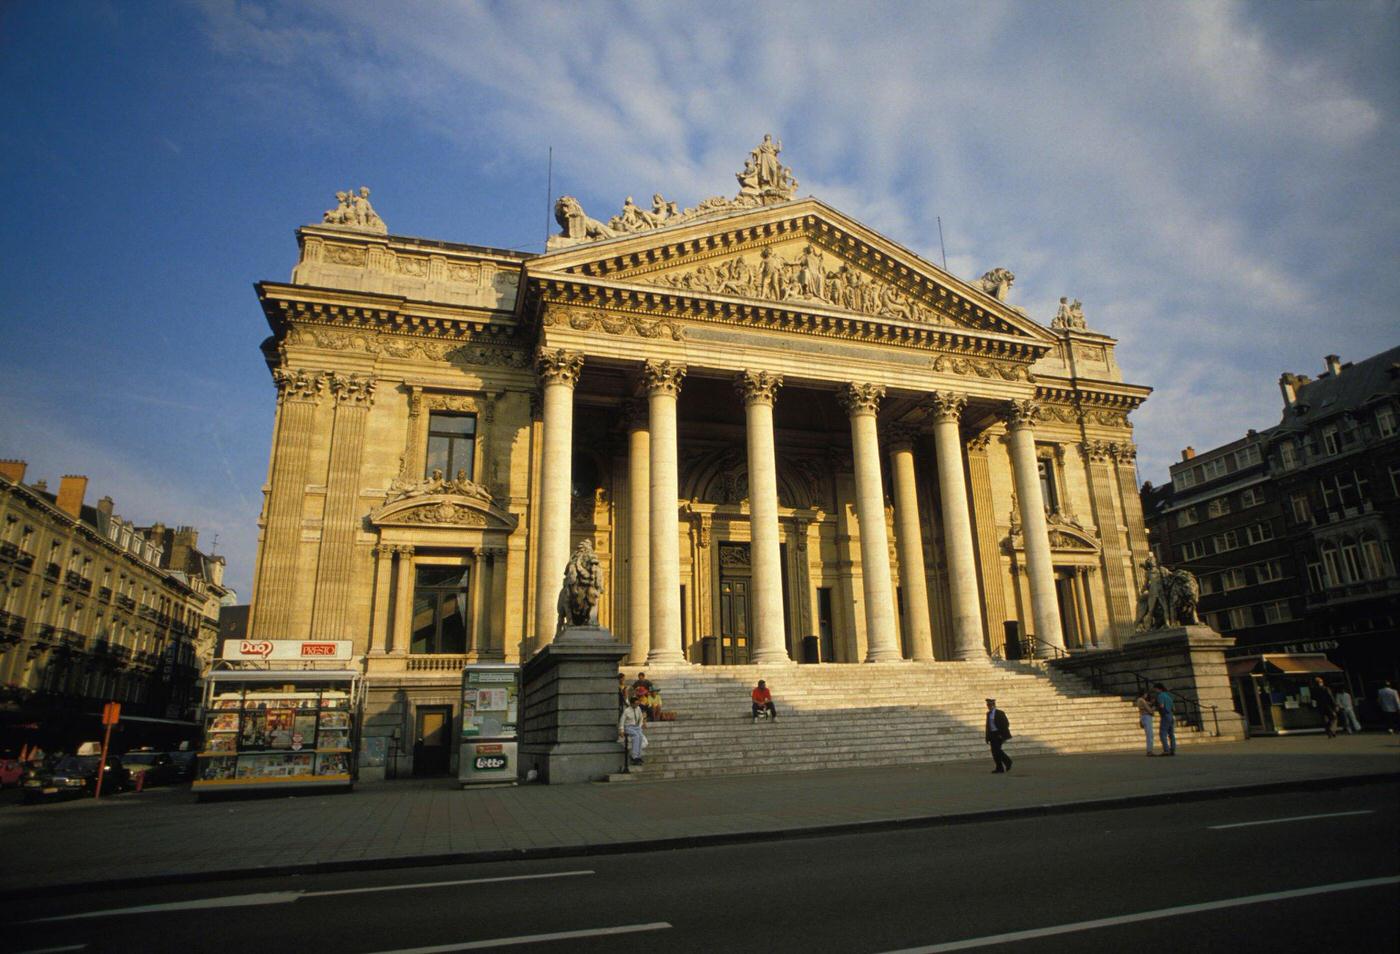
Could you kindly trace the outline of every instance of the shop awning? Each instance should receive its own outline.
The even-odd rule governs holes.
[[[1260,661],[1260,657],[1247,657],[1229,660],[1227,665],[1228,675],[1232,678],[1248,674],[1255,670]]]
[[[249,670],[211,671],[205,678],[211,681],[225,683],[287,683],[329,681],[353,681],[362,675],[359,671],[349,670],[318,670],[300,669],[298,670]]]
[[[1304,674],[1342,672],[1340,668],[1328,660],[1325,656],[1268,656],[1264,657],[1267,664],[1282,673],[1289,674]]]

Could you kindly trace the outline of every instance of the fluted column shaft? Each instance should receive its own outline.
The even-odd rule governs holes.
[[[628,662],[633,665],[644,664],[651,649],[650,631],[650,433],[647,426],[646,408],[633,408],[628,423],[629,482],[628,491],[628,641],[630,645]]]
[[[366,423],[375,388],[375,379],[356,375],[332,374],[329,384],[336,401],[322,530],[317,569],[312,621],[312,637],[337,640],[351,638],[348,616],[356,561],[356,541],[360,528],[359,487]]]
[[[896,544],[900,567],[900,579],[903,591],[907,625],[912,658],[917,661],[930,661],[934,659],[927,584],[918,508],[912,434],[901,433],[896,435],[890,446],[895,498]]]
[[[1059,616],[1052,560],[1035,448],[1033,425],[1039,410],[1033,401],[1012,401],[1008,415],[1009,447],[1021,518],[1035,636],[1052,646],[1064,648],[1064,641]]]
[[[934,392],[932,399],[935,444],[945,541],[953,632],[954,659],[966,661],[986,658],[981,617],[979,610],[976,559],[964,470],[960,421],[967,400],[963,395],[947,392]]]
[[[745,371],[735,380],[736,387],[745,403],[750,511],[753,610],[752,625],[754,644],[751,662],[762,665],[789,662],[784,628],[781,555],[779,537],[777,483],[773,420],[773,406],[782,377],[764,372]]]
[[[411,638],[413,591],[414,585],[413,547],[409,545],[400,545],[395,548],[398,559],[394,603],[394,616],[392,630],[392,639],[387,651],[402,655],[409,653]]]
[[[537,357],[537,369],[542,383],[542,440],[540,474],[539,517],[535,587],[535,617],[534,638],[529,648],[531,654],[553,641],[558,621],[558,598],[570,550],[573,395],[583,363],[582,355],[559,350],[541,349]]]
[[[856,509],[860,535],[863,587],[867,628],[867,662],[898,661],[902,659],[894,618],[894,603],[880,466],[880,454],[876,416],[880,399],[884,397],[884,387],[850,384],[839,395],[850,418],[856,487]]]
[[[648,360],[643,368],[649,412],[650,580],[650,643],[648,665],[684,663],[680,633],[679,500],[677,426],[677,399],[686,368],[668,361]]]

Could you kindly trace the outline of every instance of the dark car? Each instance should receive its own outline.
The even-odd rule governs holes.
[[[101,756],[87,756],[66,756],[56,762],[52,769],[25,778],[22,784],[23,798],[26,803],[91,795],[95,792],[101,761]],[[129,777],[120,759],[110,756],[102,772],[104,792],[114,793],[126,787]]]
[[[173,783],[177,777],[176,766],[169,753],[150,750],[128,751],[122,758],[123,767],[127,770],[133,787],[141,788]]]

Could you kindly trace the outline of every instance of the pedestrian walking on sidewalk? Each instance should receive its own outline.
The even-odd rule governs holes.
[[[1153,737],[1154,733],[1153,718],[1153,704],[1150,697],[1150,691],[1144,687],[1136,697],[1135,704],[1138,711],[1140,724],[1145,733],[1146,755],[1150,757],[1154,754]]]
[[[759,717],[760,713],[766,713],[771,719],[776,720],[777,714],[772,698],[771,691],[767,688],[764,680],[759,680],[756,687],[751,693],[752,707],[752,718],[755,723]]]
[[[643,753],[647,742],[644,730],[647,720],[646,714],[634,696],[620,716],[618,731],[618,741],[627,744],[631,764],[636,765],[643,764]]]
[[[1390,680],[1385,680],[1383,687],[1377,692],[1377,700],[1389,733],[1395,733],[1400,727],[1400,696]]]
[[[995,699],[987,697],[986,702],[988,711],[985,738],[990,747],[995,766],[994,774],[1009,772],[1012,766],[1012,759],[1003,750],[1004,743],[1012,738],[1008,719],[1005,713],[997,708]]]
[[[1313,700],[1319,714],[1323,720],[1323,727],[1328,738],[1335,738],[1337,733],[1337,704],[1333,694],[1326,684],[1323,676],[1315,676],[1312,692]]]
[[[1163,684],[1159,682],[1153,685],[1156,691],[1155,706],[1159,715],[1159,736],[1164,756],[1175,756],[1176,744],[1174,709],[1174,700]]]
[[[1335,695],[1336,704],[1342,725],[1348,734],[1354,734],[1362,731],[1360,724],[1355,712],[1353,696],[1344,685]]]

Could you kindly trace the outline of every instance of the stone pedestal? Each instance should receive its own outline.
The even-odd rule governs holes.
[[[624,749],[617,741],[618,708],[617,679],[619,662],[629,651],[628,644],[616,642],[610,630],[595,626],[570,626],[522,666],[522,695],[518,750],[522,780],[531,768],[537,770],[539,782],[557,784],[594,781],[624,770]]]
[[[1245,738],[1245,724],[1234,708],[1224,652],[1235,644],[1235,639],[1222,636],[1206,625],[1192,625],[1153,630],[1135,634],[1118,649],[1077,653],[1067,658],[1051,660],[1055,668],[1093,680],[1102,691],[1131,696],[1139,690],[1139,680],[1144,679],[1150,684],[1160,682],[1168,689],[1203,705],[1204,732],[1214,735],[1217,728],[1222,738]],[[1215,707],[1214,720],[1209,709]]]

